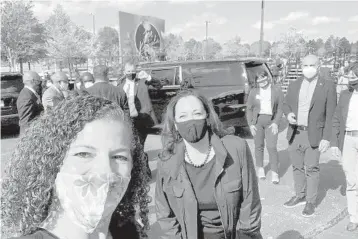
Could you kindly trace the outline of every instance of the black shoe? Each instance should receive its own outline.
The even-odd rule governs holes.
[[[305,197],[301,198],[300,198],[296,196],[295,196],[290,199],[290,200],[285,203],[284,202],[284,207],[289,208],[293,208],[297,206],[303,205],[307,202],[306,201]]]
[[[302,213],[302,216],[306,217],[310,217],[314,215],[315,209],[315,205],[311,203],[309,203],[307,202],[305,207]]]
[[[351,222],[347,225],[346,230],[351,232],[357,230],[358,228],[358,223],[353,223]]]

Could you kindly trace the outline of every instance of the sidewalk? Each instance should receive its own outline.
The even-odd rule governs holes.
[[[267,178],[265,181],[259,180],[260,195],[263,209],[262,212],[262,231],[263,238],[280,239],[312,238],[325,239],[335,238],[344,239],[357,238],[346,232],[345,227],[347,223],[347,218],[345,190],[345,176],[339,161],[332,158],[329,151],[321,155],[320,164],[320,181],[316,214],[310,218],[304,218],[301,214],[304,206],[291,209],[284,208],[283,204],[294,194],[292,168],[288,156],[287,149],[286,130],[279,134],[278,146],[280,165],[280,171],[281,181],[279,185],[275,185],[271,183],[271,172],[267,173]],[[156,220],[155,214],[154,197],[157,156],[160,145],[160,136],[149,135],[145,149],[148,154],[153,177],[151,184],[150,195],[153,199],[150,205],[150,223],[153,224]],[[253,153],[254,145],[252,139],[246,138],[248,143]],[[265,149],[265,164],[268,164],[268,155]]]

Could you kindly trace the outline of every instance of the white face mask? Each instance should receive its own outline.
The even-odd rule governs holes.
[[[79,175],[59,172],[55,181],[56,192],[62,207],[67,216],[77,225],[87,233],[91,233],[105,220],[111,217],[114,211],[126,192],[130,179],[129,177],[123,177],[117,174],[101,174],[93,173],[86,175]]]
[[[85,88],[89,88],[89,87],[93,86],[94,83],[90,82],[85,82],[84,84]]]
[[[79,83],[76,83],[77,90],[78,89],[80,89],[81,85],[80,81]]]
[[[68,89],[69,84],[64,82],[60,82],[60,89],[63,91],[67,91]]]
[[[317,69],[314,67],[304,67],[302,71],[304,76],[308,79],[311,79],[316,76],[317,72]]]
[[[46,87],[51,87],[49,86],[54,85],[50,82],[47,82],[46,85]]]

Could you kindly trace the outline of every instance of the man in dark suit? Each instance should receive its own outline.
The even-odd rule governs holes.
[[[348,207],[348,212],[350,217],[350,221],[346,228],[349,231],[354,231],[358,229],[358,113],[357,109],[358,101],[358,62],[348,68],[349,72],[347,76],[349,89],[342,91],[338,104],[336,108],[332,123],[333,128],[331,144],[332,146],[331,151],[338,159],[342,158],[342,164],[346,177],[347,185],[346,192]]]
[[[281,119],[283,113],[282,109],[283,101],[283,94],[280,87],[272,85],[267,72],[265,71],[257,75],[255,80],[258,87],[252,89],[249,94],[247,104],[247,119],[251,132],[254,137],[255,147],[255,154],[257,170],[257,174],[260,179],[265,179],[265,174],[263,165],[264,155],[265,137],[266,140],[272,174],[271,181],[275,184],[279,184],[278,165],[278,154],[277,149],[278,129],[278,125]]]
[[[107,67],[103,65],[99,65],[94,67],[93,72],[93,76],[95,80],[95,84],[85,89],[90,94],[97,97],[104,98],[113,102],[117,104],[123,108],[122,97],[124,97],[119,89],[109,83],[108,72],[108,67]]]
[[[42,106],[40,94],[41,94],[41,86],[42,82],[40,76],[36,72],[30,71],[24,74],[23,77],[24,88],[22,89],[16,102],[18,111],[19,119],[20,130],[20,134],[23,134],[25,130],[29,127],[31,121],[33,121],[43,110],[43,106]]]
[[[68,90],[69,85],[69,81],[67,75],[63,72],[57,72],[51,76],[52,83],[53,83],[44,93],[42,97],[42,101],[45,109],[45,111],[49,109],[54,107],[62,101],[65,100],[66,96],[65,95]]]
[[[336,90],[334,82],[324,79],[319,73],[319,59],[313,55],[307,55],[302,62],[302,68],[304,77],[290,83],[284,102],[283,109],[286,116],[289,122],[287,133],[287,139],[289,142],[289,154],[292,162],[295,191],[296,195],[283,205],[287,208],[291,208],[305,203],[305,206],[302,215],[306,217],[310,217],[314,214],[319,182],[319,162],[320,154],[326,151],[329,147],[329,141],[331,137],[332,127],[332,119],[337,102]]]
[[[134,126],[138,131],[141,143],[144,145],[146,139],[148,134],[149,129],[154,126],[157,121],[154,114],[151,101],[148,90],[148,86],[145,82],[151,78],[148,74],[147,78],[137,76],[135,64],[129,63],[125,64],[125,77],[120,81],[118,86],[121,91],[124,92],[124,110],[129,113],[129,114],[132,119]],[[141,75],[145,73],[142,71]]]

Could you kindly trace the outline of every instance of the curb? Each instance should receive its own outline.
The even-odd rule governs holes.
[[[336,225],[345,218],[348,214],[348,210],[347,206],[344,210],[339,213],[336,217],[332,219],[327,223],[326,224],[314,229],[303,236],[298,239],[312,239],[316,237],[323,232],[330,228],[331,228]]]

